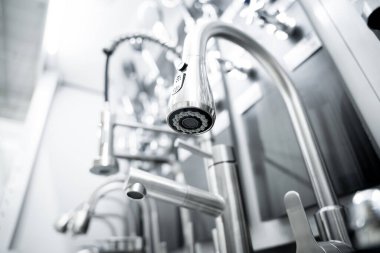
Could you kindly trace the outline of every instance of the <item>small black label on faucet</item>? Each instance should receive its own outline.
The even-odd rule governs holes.
[[[176,76],[174,81],[174,85],[172,93],[172,95],[176,94],[183,86],[183,85],[186,75],[185,73],[179,72]]]

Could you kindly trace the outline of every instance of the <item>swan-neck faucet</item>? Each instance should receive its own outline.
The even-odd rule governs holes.
[[[178,70],[169,104],[168,123],[175,131],[190,134],[200,134],[211,129],[215,120],[215,107],[210,87],[208,82],[205,58],[207,42],[214,37],[223,38],[240,46],[253,56],[263,67],[272,78],[284,101],[292,123],[296,136],[320,210],[316,214],[316,218],[319,232],[323,240],[340,241],[350,246],[351,244],[344,219],[343,209],[339,204],[316,141],[296,88],[284,69],[272,55],[246,33],[226,23],[218,21],[198,23],[190,34],[186,37],[182,57],[182,63]]]

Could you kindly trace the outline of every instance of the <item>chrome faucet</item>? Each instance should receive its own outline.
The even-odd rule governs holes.
[[[316,214],[318,229],[323,241],[339,241],[351,247],[351,244],[344,219],[343,208],[339,205],[329,177],[326,170],[324,161],[320,154],[317,144],[313,136],[311,128],[295,86],[277,60],[259,44],[244,32],[226,23],[216,21],[214,22],[205,22],[197,24],[192,32],[186,37],[182,57],[182,63],[178,69],[169,105],[169,112],[167,118],[168,123],[175,131],[188,134],[201,134],[211,129],[215,120],[215,106],[213,101],[211,89],[208,83],[205,58],[207,41],[211,38],[217,37],[226,39],[246,49],[263,67],[272,78],[285,102],[307,169],[310,180],[320,209]],[[234,130],[235,139],[241,140],[238,133]],[[240,160],[245,159],[246,152],[239,155]],[[291,221],[296,222],[297,218]],[[239,144],[236,148],[240,149]]]
[[[217,234],[218,234],[218,247],[221,253],[243,253],[250,252],[250,240],[248,234],[248,230],[243,213],[241,195],[238,185],[237,172],[237,168],[235,164],[235,159],[232,148],[225,145],[218,145],[213,147],[212,153],[208,153],[182,141],[176,143],[186,149],[203,157],[211,158],[213,163],[207,168],[210,180],[211,192],[203,190],[190,186],[140,170],[131,168],[125,186],[126,193],[130,197],[139,199],[145,195],[174,204],[178,206],[202,212],[215,217]]]

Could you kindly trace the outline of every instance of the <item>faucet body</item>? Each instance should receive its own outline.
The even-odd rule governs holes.
[[[341,241],[350,246],[351,244],[344,219],[343,209],[339,205],[330,180],[307,117],[300,98],[293,83],[287,75],[285,71],[273,56],[247,34],[232,26],[222,22],[217,21],[213,22],[198,23],[195,28],[186,38],[182,58],[183,63],[178,75],[182,77],[180,84],[175,83],[171,100],[169,106],[169,114],[168,119],[170,120],[170,113],[179,109],[184,110],[183,104],[189,104],[193,106],[192,100],[197,101],[201,101],[205,99],[204,92],[209,98],[209,95],[202,90],[197,88],[199,83],[208,84],[205,62],[206,48],[208,40],[214,37],[219,38],[223,38],[240,46],[252,55],[263,67],[272,78],[284,101],[294,129],[308,173],[318,204],[321,209],[316,215],[318,227],[320,233],[324,240],[330,240]]]
[[[128,178],[126,182],[125,188],[128,192],[128,187],[137,183],[142,184],[146,189],[147,196],[160,200],[174,204],[178,206],[188,208],[193,210],[200,211],[213,216],[218,216],[223,212],[225,203],[223,199],[219,196],[194,187],[176,182],[172,180],[146,172],[142,170],[131,168]]]

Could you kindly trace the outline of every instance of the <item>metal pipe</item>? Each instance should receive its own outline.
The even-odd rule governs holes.
[[[225,145],[218,145],[213,147],[213,162],[215,163],[208,168],[210,175],[210,182],[212,191],[220,195],[225,201],[225,210],[222,215],[216,218],[216,222],[218,239],[217,242],[219,243],[218,248],[221,253],[240,253],[251,252],[250,248],[251,244],[250,240],[249,231],[245,218],[243,210],[242,202],[237,173],[237,168],[235,162],[235,157],[232,148]]]
[[[195,245],[194,238],[194,230],[193,223],[192,223],[190,210],[186,208],[180,208],[180,214],[182,233],[183,238],[184,242],[184,245],[188,253],[193,253],[195,252],[194,245]],[[186,181],[185,176],[182,169],[179,165],[180,164],[174,164],[172,168],[172,170],[174,174],[174,180],[178,183],[182,184],[186,184]]]
[[[141,183],[147,189],[147,196],[174,204],[176,205],[194,210],[200,211],[213,216],[218,216],[223,212],[225,203],[223,199],[219,196],[197,188],[190,186],[178,183],[172,180],[158,176],[152,174],[138,169],[131,168],[128,179],[125,186],[125,190],[131,185],[135,183]]]
[[[161,251],[160,229],[159,221],[158,210],[156,202],[153,198],[149,198],[146,200],[150,211],[149,212],[151,220],[151,230],[152,246],[154,250],[155,253],[160,253]]]
[[[150,252],[148,253],[156,252],[157,248],[153,249],[155,245],[151,234],[152,224],[152,220],[150,214],[150,207],[148,202],[146,201],[137,201],[140,206],[142,214],[142,224],[143,228],[144,242],[145,252]]]

